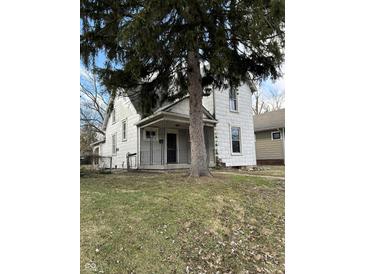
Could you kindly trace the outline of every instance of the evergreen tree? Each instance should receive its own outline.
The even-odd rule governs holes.
[[[129,94],[140,98],[140,107],[147,116],[159,98],[174,99],[189,93],[190,117],[191,163],[191,176],[209,175],[206,159],[203,131],[202,96],[211,88],[228,88],[235,89],[249,78],[262,79],[269,77],[276,79],[280,74],[280,65],[283,61],[284,33],[284,0],[278,0],[150,0],[81,0],[81,14],[82,30],[80,44],[82,61],[89,65],[100,51],[104,51],[106,56],[106,66],[97,70],[104,84],[114,96],[117,89],[123,89]]]

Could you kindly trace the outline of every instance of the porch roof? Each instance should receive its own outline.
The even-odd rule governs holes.
[[[184,124],[189,124],[190,120],[190,119],[189,115],[182,114],[173,112],[164,111],[160,111],[147,117],[143,119],[136,123],[136,126],[141,128],[149,126],[155,124],[157,124],[163,121],[169,121]],[[203,121],[205,125],[210,125],[214,126],[217,122],[217,120],[210,118],[203,118]]]
[[[102,139],[97,141],[90,144],[90,146],[93,146],[91,147],[99,145],[100,143],[104,143],[105,142],[105,138]]]

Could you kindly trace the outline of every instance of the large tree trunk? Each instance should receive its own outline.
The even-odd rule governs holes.
[[[191,177],[210,176],[210,172],[209,172],[206,154],[203,125],[203,114],[202,97],[203,93],[202,88],[201,78],[199,62],[197,52],[189,51],[187,60],[188,66],[188,89],[189,93],[190,119],[190,126],[189,126],[191,145]]]

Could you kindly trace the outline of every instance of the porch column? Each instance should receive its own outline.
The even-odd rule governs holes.
[[[166,133],[165,119],[163,122],[163,125],[161,129],[161,139],[163,140],[161,144],[161,164],[164,165],[166,164],[165,153],[165,147],[166,145],[165,134],[166,136],[165,131]]]
[[[142,129],[141,128],[137,126],[137,153],[136,158],[137,170],[140,167],[141,163],[141,159],[140,144],[141,132]]]

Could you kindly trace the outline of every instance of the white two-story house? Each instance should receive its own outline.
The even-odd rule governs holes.
[[[189,97],[184,98],[158,108],[149,116],[144,119],[133,102],[126,96],[120,95],[115,98],[113,110],[106,118],[104,122],[105,138],[94,144],[94,153],[101,156],[110,157],[112,168],[127,168],[127,158],[131,168],[144,169],[167,169],[190,168],[189,107]],[[243,84],[237,91],[223,90],[212,90],[211,95],[203,97],[204,115],[204,132],[208,163],[212,167],[218,164],[229,167],[250,166],[256,165],[255,142],[252,110],[251,105],[251,97],[254,87],[253,85]],[[128,153],[134,157],[127,157]]]

